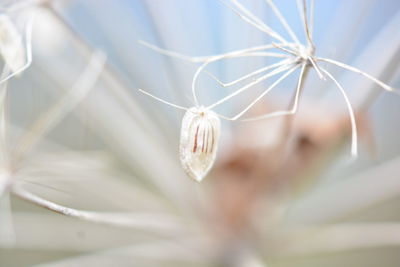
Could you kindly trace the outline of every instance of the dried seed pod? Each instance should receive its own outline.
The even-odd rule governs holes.
[[[12,22],[8,16],[4,14],[0,14],[0,53],[4,60],[6,64],[12,72],[17,72],[27,63],[25,62],[26,54],[21,35],[17,29],[16,25]]]
[[[182,121],[180,144],[180,158],[182,166],[188,175],[193,179],[199,182],[204,178],[213,165],[215,160],[220,132],[220,120],[214,112],[201,107],[200,108],[194,107],[187,111]]]

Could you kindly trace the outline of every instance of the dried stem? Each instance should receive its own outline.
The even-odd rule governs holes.
[[[113,212],[98,212],[75,209],[64,206],[42,198],[25,190],[21,186],[15,185],[12,189],[12,194],[26,201],[38,206],[63,215],[95,223],[118,227],[131,228],[143,230],[147,230],[151,232],[157,231],[164,234],[173,234],[181,231],[182,226],[170,215],[158,214],[139,214],[135,212],[134,214]]]

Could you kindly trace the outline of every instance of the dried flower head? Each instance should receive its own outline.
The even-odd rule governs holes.
[[[367,73],[356,68],[332,59],[321,57],[315,55],[316,47],[312,39],[314,19],[314,0],[311,0],[311,14],[309,19],[305,0],[298,0],[297,5],[299,9],[300,16],[303,21],[304,29],[307,41],[306,45],[302,44],[272,0],[265,0],[288,33],[292,39],[292,42],[287,40],[256,16],[237,0],[230,0],[235,9],[221,0],[221,2],[234,11],[241,19],[255,28],[268,35],[276,41],[266,45],[253,47],[234,51],[223,54],[204,57],[190,57],[174,52],[156,47],[145,42],[143,44],[165,55],[176,57],[195,63],[200,62],[204,62],[198,69],[194,76],[192,84],[192,90],[194,95],[196,81],[199,75],[208,64],[220,60],[235,57],[284,57],[282,61],[256,70],[237,79],[231,82],[226,83],[222,82],[214,76],[211,76],[221,85],[225,87],[233,85],[239,82],[253,78],[252,81],[221,100],[210,107],[213,108],[234,96],[248,89],[277,74],[284,73],[278,79],[245,108],[235,116],[231,117],[223,117],[229,120],[236,120],[241,117],[275,87],[284,80],[297,69],[301,68],[293,105],[289,110],[279,111],[245,119],[245,121],[251,121],[270,118],[279,116],[292,115],[297,112],[299,99],[304,85],[304,81],[310,69],[315,69],[318,75],[321,79],[326,80],[326,76],[333,81],[342,94],[347,106],[352,129],[351,155],[357,157],[357,132],[356,121],[353,109],[345,90],[333,75],[324,68],[318,65],[318,62],[326,62],[358,74],[362,75],[387,91],[395,91],[392,87],[377,79]],[[262,52],[257,51],[269,50],[274,48],[282,50],[285,54]],[[254,78],[257,74],[269,71],[270,72],[258,78]]]

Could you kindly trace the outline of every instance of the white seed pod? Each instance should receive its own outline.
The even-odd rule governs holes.
[[[191,178],[199,182],[204,178],[213,165],[216,155],[220,132],[220,120],[214,112],[201,107],[200,108],[194,107],[188,110],[184,116],[182,122],[180,142],[180,158],[183,168]]]
[[[21,35],[18,30],[16,26],[7,15],[1,13],[0,18],[0,53],[9,69],[13,72],[16,72],[23,67],[27,63],[25,62],[26,54]]]

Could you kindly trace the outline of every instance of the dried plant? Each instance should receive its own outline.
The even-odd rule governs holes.
[[[361,74],[387,91],[395,90],[386,84],[365,72],[341,62],[327,58],[317,57],[315,53],[316,48],[312,38],[314,19],[314,0],[311,0],[311,6],[312,14],[308,20],[307,15],[307,7],[306,0],[296,2],[300,11],[300,15],[304,23],[304,29],[307,41],[306,45],[301,44],[298,38],[281,13],[272,0],[265,0],[293,40],[293,43],[286,40],[278,33],[272,29],[236,0],[231,0],[232,3],[238,10],[233,9],[239,16],[242,20],[281,43],[275,43],[243,49],[223,54],[206,57],[197,57],[191,58],[172,51],[164,50],[144,42],[143,44],[163,54],[173,56],[193,62],[204,62],[195,73],[192,84],[192,92],[196,105],[198,106],[195,87],[197,78],[207,65],[218,60],[234,57],[283,57],[285,59],[277,63],[258,69],[231,82],[224,83],[215,78],[224,87],[233,85],[249,78],[253,78],[254,80],[215,103],[205,109],[212,109],[233,97],[275,75],[285,72],[279,79],[270,86],[244,109],[236,115],[230,118],[224,117],[229,120],[236,120],[240,118],[268,93],[297,69],[301,67],[300,73],[295,94],[293,106],[289,110],[273,112],[245,120],[251,121],[279,116],[292,115],[296,113],[304,79],[307,75],[310,68],[314,68],[321,79],[326,80],[326,76],[333,81],[340,91],[345,99],[350,117],[352,129],[352,141],[351,152],[353,156],[357,157],[357,130],[355,120],[354,112],[347,95],[341,84],[324,68],[318,66],[318,62],[327,62],[356,73]],[[258,53],[254,53],[254,51],[259,51],[275,48],[282,50],[288,55],[264,52]],[[272,69],[272,71],[260,77],[256,78],[254,76]]]
[[[179,0],[118,2],[102,0],[80,1],[21,0],[2,2],[1,38],[12,36],[9,42],[0,43],[0,51],[4,64],[0,88],[0,266],[232,266],[363,266],[370,265],[397,266],[400,241],[396,208],[400,188],[397,131],[399,99],[390,93],[377,97],[385,88],[399,87],[400,36],[398,30],[400,19],[397,2],[359,1],[328,1],[310,2],[309,13],[305,2],[285,1],[183,1]],[[351,138],[353,156],[357,151],[357,132],[364,144],[356,161],[346,162],[348,154],[342,149]],[[182,114],[143,97],[142,93],[185,111],[180,142],[178,131]],[[330,65],[359,73],[364,77],[342,75]],[[330,85],[341,90],[338,100],[326,90]],[[351,14],[351,19],[339,19],[333,15],[333,10],[342,15]],[[150,41],[146,45],[162,54],[143,48],[138,39]],[[284,103],[294,83],[295,90],[289,104]],[[186,174],[198,181],[210,176],[200,184],[186,178]],[[316,52],[339,60],[335,61],[317,56]],[[190,57],[184,54],[201,54],[213,56]],[[288,76],[300,68],[297,79]],[[343,114],[343,96],[348,112]],[[300,32],[305,38],[305,45],[301,43]],[[191,94],[192,103],[185,98]]]

